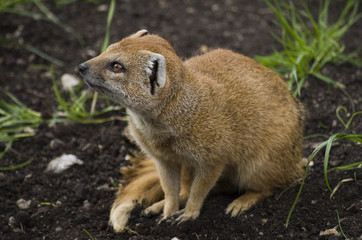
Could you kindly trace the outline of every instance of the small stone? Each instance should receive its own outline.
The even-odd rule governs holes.
[[[17,206],[20,208],[18,209],[24,210],[28,209],[30,206],[32,201],[30,200],[19,199],[18,201],[17,199]]]
[[[26,61],[24,59],[20,58],[16,60],[16,64],[19,65],[25,65],[26,63]]]
[[[80,82],[79,78],[71,74],[66,74],[68,73],[61,75],[61,82],[64,89],[71,89],[79,84]]]
[[[127,161],[130,161],[131,157],[128,153],[125,157],[126,162]]]
[[[60,147],[64,145],[64,142],[58,139],[55,139],[51,140],[50,144],[50,148],[54,150],[59,148]]]
[[[268,219],[264,218],[261,220],[262,225],[264,226],[268,221]]]
[[[98,12],[107,12],[108,10],[108,5],[104,4],[102,4],[98,6],[97,9]]]
[[[336,127],[337,125],[337,120],[334,119],[332,122],[332,127]]]
[[[96,188],[97,190],[102,191],[114,191],[115,189],[115,187],[111,187],[107,184],[104,184]]]
[[[57,232],[61,232],[63,229],[60,227],[56,227],[55,230]]]
[[[10,216],[8,221],[8,225],[13,229],[17,227],[16,224],[17,221],[16,221],[15,217],[11,216]]]
[[[75,164],[82,165],[83,163],[83,161],[77,158],[75,155],[71,154],[64,154],[50,161],[45,171],[46,172],[57,173],[61,173],[67,169],[71,166]]]
[[[92,206],[91,205],[88,200],[84,200],[83,204],[83,208],[88,209]]]
[[[327,229],[323,231],[321,231],[319,235],[321,236],[332,235],[336,236],[340,236],[340,233],[336,230],[337,226],[336,227],[329,229]]]
[[[96,57],[97,56],[97,52],[95,50],[89,49],[87,50],[86,51],[87,55],[90,57]]]
[[[31,178],[32,176],[32,174],[30,173],[28,174],[24,177],[24,181],[25,181]]]

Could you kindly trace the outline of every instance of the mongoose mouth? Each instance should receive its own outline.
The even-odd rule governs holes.
[[[110,90],[106,87],[103,85],[90,80],[88,78],[84,78],[85,81],[87,85],[96,91],[104,94],[107,95],[110,93]]]

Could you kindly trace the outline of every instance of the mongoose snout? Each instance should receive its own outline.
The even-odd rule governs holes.
[[[78,70],[80,74],[84,77],[85,74],[88,69],[88,65],[86,63],[82,63],[78,65]]]

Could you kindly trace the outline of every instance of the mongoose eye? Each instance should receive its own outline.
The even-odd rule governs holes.
[[[116,73],[120,72],[124,72],[125,69],[124,68],[121,64],[117,62],[114,62],[110,64],[110,67],[112,71]]]

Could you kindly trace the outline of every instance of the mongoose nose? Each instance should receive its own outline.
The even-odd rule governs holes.
[[[79,63],[78,70],[81,75],[84,75],[88,68],[88,65],[85,63],[81,63],[80,65]]]

